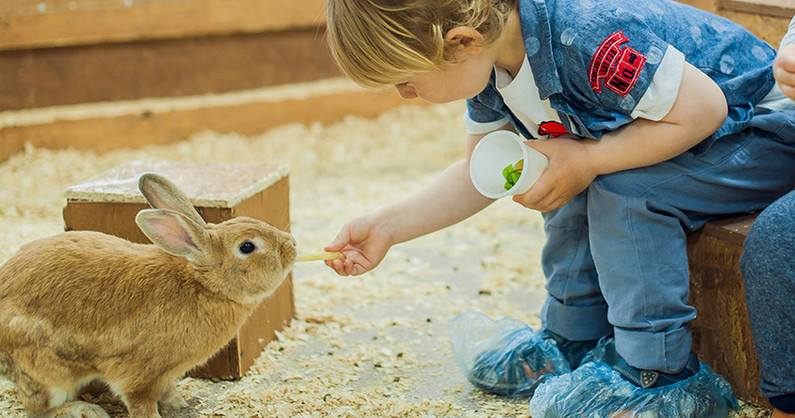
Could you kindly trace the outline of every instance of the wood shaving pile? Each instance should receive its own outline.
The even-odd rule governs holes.
[[[455,314],[472,309],[494,317],[515,317],[536,328],[539,324],[538,314],[545,295],[539,257],[544,240],[541,216],[504,198],[475,216],[452,227],[395,247],[376,270],[359,277],[340,277],[321,263],[300,263],[294,270],[296,318],[263,352],[246,376],[234,382],[185,378],[177,384],[190,406],[181,410],[163,410],[164,417],[528,417],[527,398],[510,399],[486,394],[470,386],[458,369],[450,347],[447,324]],[[205,131],[179,143],[98,155],[88,152],[47,150],[30,147],[0,165],[0,263],[8,259],[23,243],[63,231],[64,189],[130,160],[174,160],[208,162],[267,162],[288,165],[290,172],[291,229],[302,251],[316,252],[332,240],[340,226],[352,216],[375,209],[422,187],[452,162],[463,157],[462,103],[427,107],[404,106],[371,120],[349,117],[334,125],[287,125],[256,136],[221,135]],[[26,417],[10,383],[0,383],[0,409],[6,417]],[[123,404],[108,394],[87,400],[99,403],[114,417],[127,416]],[[765,416],[766,412],[746,406],[737,416]]]

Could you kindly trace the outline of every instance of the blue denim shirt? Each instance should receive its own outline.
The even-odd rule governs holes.
[[[721,87],[729,106],[728,117],[707,143],[747,127],[754,114],[754,106],[769,93],[774,84],[772,65],[776,52],[772,47],[731,21],[695,8],[668,0],[620,1],[612,0],[519,0],[519,13],[527,56],[542,100],[549,99],[552,108],[568,116],[561,118],[568,131],[584,137],[597,138],[632,121],[631,113],[648,88],[669,45],[683,53],[686,61],[712,78]],[[468,115],[473,121],[486,123],[508,118],[521,134],[527,138],[534,137],[510,112],[495,87],[495,78],[493,73],[489,84],[479,95],[467,101]]]

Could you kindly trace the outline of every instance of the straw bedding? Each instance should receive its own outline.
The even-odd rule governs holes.
[[[470,387],[459,371],[451,354],[446,323],[457,313],[475,309],[493,317],[512,316],[536,327],[544,294],[539,255],[544,239],[540,215],[503,199],[470,219],[436,233],[394,247],[378,269],[359,277],[340,277],[321,263],[300,263],[294,270],[296,318],[263,352],[246,376],[234,382],[183,378],[177,385],[190,406],[183,410],[163,410],[164,417],[528,417],[526,398],[508,399],[489,395]],[[136,150],[121,150],[101,155],[70,150],[54,151],[30,148],[0,164],[0,263],[8,259],[23,243],[62,231],[63,189],[132,159],[278,163],[290,167],[291,229],[303,251],[316,252],[333,239],[339,227],[351,217],[397,199],[426,184],[447,165],[463,156],[462,103],[428,107],[403,106],[372,120],[351,117],[332,125],[287,125],[250,137],[232,134],[198,133],[187,141]],[[2,382],[0,386],[0,415],[26,417],[10,383]],[[100,403],[114,417],[127,416],[123,406],[118,400],[107,394],[87,400]],[[747,406],[739,416],[765,415]]]

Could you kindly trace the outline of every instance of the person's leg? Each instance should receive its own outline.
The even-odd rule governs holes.
[[[544,214],[545,222],[546,241],[542,254],[542,266],[547,280],[546,285],[548,296],[540,315],[544,328],[567,340],[576,341],[595,340],[612,333],[612,327],[607,320],[607,305],[601,293],[589,243],[589,227],[587,217],[587,195],[584,191],[562,207]]]
[[[696,312],[688,303],[689,279],[685,232],[681,225],[683,213],[665,204],[659,205],[653,200],[641,197],[628,197],[624,181],[629,173],[598,179],[590,189],[591,217],[593,224],[591,238],[602,288],[609,307],[608,321],[613,324],[617,351],[632,367],[673,373],[684,367],[690,353],[691,340],[688,323],[695,318]]]
[[[596,346],[599,338],[612,333],[612,327],[607,321],[607,306],[601,294],[589,248],[585,201],[587,196],[583,193],[561,208],[545,215],[546,243],[541,257],[549,294],[541,313],[543,328],[535,331],[517,320],[505,319],[493,320],[481,314],[470,312],[457,315],[450,323],[450,335],[454,354],[463,373],[473,385],[487,391],[509,396],[531,395],[537,386],[550,376],[564,374],[578,367],[585,354]]]
[[[598,177],[588,189],[588,221],[590,229],[591,249],[603,294],[609,306],[608,319],[614,327],[616,350],[630,366],[638,369],[677,373],[688,363],[691,346],[688,324],[695,316],[695,309],[688,304],[689,282],[685,230],[697,229],[712,216],[758,210],[788,191],[795,177],[795,147],[765,132],[750,129],[718,141],[704,154],[685,153],[673,159],[656,165]]]
[[[587,201],[590,249],[603,295],[608,305],[608,319],[614,327],[615,339],[600,345],[588,355],[599,361],[586,361],[570,373],[549,378],[538,387],[528,405],[532,416],[580,416],[585,410],[591,415],[608,416],[631,415],[707,417],[724,416],[738,405],[730,384],[690,352],[690,336],[687,326],[696,313],[688,304],[689,280],[685,231],[695,229],[716,215],[759,210],[784,193],[795,178],[795,147],[773,135],[750,129],[741,134],[719,140],[705,154],[689,152],[657,165],[598,177],[589,188]]]
[[[791,348],[795,346],[795,307],[792,302],[795,298],[795,190],[772,204],[757,217],[746,239],[740,265],[745,281],[746,298],[751,327],[762,376],[760,391],[770,399],[770,403],[778,410],[778,414],[795,413],[795,361]]]

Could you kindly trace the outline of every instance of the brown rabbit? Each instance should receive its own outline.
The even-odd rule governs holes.
[[[78,391],[91,380],[100,379],[123,400],[131,417],[159,417],[158,402],[170,408],[187,405],[172,383],[223,347],[234,335],[259,302],[276,290],[294,264],[296,253],[293,236],[256,219],[237,217],[219,224],[206,224],[181,191],[160,175],[144,174],[139,181],[139,188],[153,208],[140,211],[136,218],[138,226],[156,245],[137,244],[98,232],[72,231],[27,243],[0,268],[0,374],[15,383],[21,403],[33,414],[56,416],[109,416],[99,405],[74,400]]]

